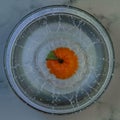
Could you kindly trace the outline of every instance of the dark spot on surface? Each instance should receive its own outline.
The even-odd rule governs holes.
[[[102,24],[106,29],[107,31],[111,32],[111,25],[113,24],[114,20],[111,19],[101,14],[101,15],[92,14],[102,23]]]
[[[119,21],[119,17],[115,14],[112,14],[106,17],[105,15],[101,14],[98,15],[94,14],[93,15],[101,22],[108,32],[111,32],[112,30],[112,28],[111,28],[114,23],[118,21]]]
[[[58,61],[61,65],[64,61],[63,59],[58,59]]]
[[[63,4],[67,5],[69,7],[71,5],[78,0],[69,0]]]
[[[69,0],[70,3],[72,3],[76,1],[77,0]]]

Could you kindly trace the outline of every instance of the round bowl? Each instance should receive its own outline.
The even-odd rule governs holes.
[[[31,13],[22,19],[16,26],[11,34],[5,50],[5,71],[11,86],[17,95],[25,102],[29,105],[38,110],[49,113],[60,114],[71,113],[82,110],[91,104],[98,99],[105,90],[109,83],[113,72],[114,64],[114,56],[112,44],[109,36],[103,26],[92,16],[86,12],[82,10],[73,7],[61,6],[50,6],[35,11]],[[78,68],[73,75],[65,79],[57,78],[54,73],[53,75],[50,71],[46,64],[46,57],[49,53],[49,52],[59,48],[68,48],[72,50],[76,55],[78,59]],[[65,73],[61,72],[60,76]],[[72,61],[72,59],[69,60]]]

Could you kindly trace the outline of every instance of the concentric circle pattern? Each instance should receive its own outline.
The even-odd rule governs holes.
[[[104,91],[110,81],[113,69],[114,58],[113,53],[113,49],[108,35],[104,29],[98,21],[87,13],[81,10],[75,8],[63,6],[51,6],[34,12],[25,17],[17,26],[14,30],[10,37],[6,50],[5,57],[5,63],[6,73],[8,77],[10,83],[12,87],[19,97],[23,99],[27,103],[31,106],[37,109],[45,112],[59,114],[70,113],[81,110],[88,106],[96,100]],[[67,50],[73,52],[67,52],[68,56],[69,56],[69,53],[73,55],[73,57],[65,57],[65,50],[62,54],[62,49],[59,51],[67,60],[66,64],[63,67],[63,64],[56,65],[54,61],[52,62],[45,60],[50,52],[51,51],[60,50],[59,48],[63,48]]]

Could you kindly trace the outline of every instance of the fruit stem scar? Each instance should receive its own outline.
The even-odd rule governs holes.
[[[63,59],[58,58],[58,62],[62,64],[64,61]]]

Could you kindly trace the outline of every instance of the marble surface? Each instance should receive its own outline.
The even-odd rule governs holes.
[[[85,120],[120,120],[120,92],[119,94],[120,88],[120,72],[120,54],[119,56],[120,50],[120,41],[119,37],[120,33],[120,9],[119,4],[120,6],[120,0],[40,0],[36,1],[30,0],[0,0],[0,120],[57,120],[80,120],[78,119]],[[56,115],[52,115],[43,113],[33,109],[20,100],[14,93],[10,87],[10,86],[7,80],[4,72],[3,61],[3,55],[5,47],[6,42],[11,31],[21,18],[30,12],[38,8],[49,5],[59,5],[57,4],[64,5],[62,4],[71,5],[77,7],[89,12],[91,14],[95,16],[105,27],[110,35],[112,39],[115,52],[115,66],[114,75],[109,86],[105,93],[101,96],[99,100],[91,106],[84,110],[83,111],[72,114],[60,116]]]

